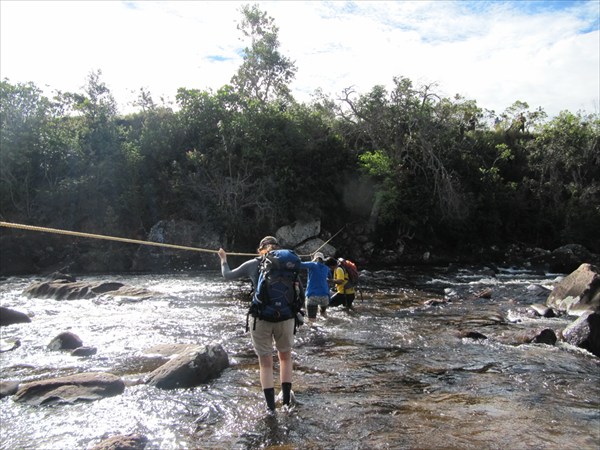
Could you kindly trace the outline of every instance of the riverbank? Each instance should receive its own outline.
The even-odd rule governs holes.
[[[75,274],[141,273],[160,273],[210,270],[218,269],[218,258],[212,249],[206,252],[175,251],[152,248],[151,252],[139,245],[40,233],[9,231],[2,229],[0,236],[0,276],[27,275],[45,275],[55,272]],[[336,256],[354,257],[360,268],[376,269],[397,266],[436,266],[477,265],[522,267],[557,273],[570,273],[583,263],[600,264],[600,255],[589,252],[585,247],[575,244],[566,245],[556,249],[542,249],[522,244],[498,245],[481,248],[433,248],[428,246],[408,245],[401,250],[374,247],[367,255],[349,245],[341,246]],[[244,261],[248,257],[232,257],[233,264]]]

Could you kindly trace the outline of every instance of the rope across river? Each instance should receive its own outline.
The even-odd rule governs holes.
[[[140,245],[144,245],[169,248],[174,249],[210,253],[217,253],[217,250],[179,245],[150,241],[146,241],[98,234],[86,233],[60,229],[5,222],[0,222],[0,227],[19,229],[23,230],[65,235],[79,237],[96,239],[114,241]],[[257,256],[257,253],[227,252],[228,255],[237,256]],[[317,252],[342,231],[342,228],[326,242],[319,247],[313,254]]]

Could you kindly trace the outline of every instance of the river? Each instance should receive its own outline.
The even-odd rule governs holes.
[[[0,327],[2,342],[21,340],[20,348],[0,354],[1,379],[23,382],[89,371],[110,372],[131,383],[122,395],[87,403],[35,406],[15,402],[10,396],[0,400],[0,449],[88,449],[108,436],[137,432],[148,437],[147,449],[427,449],[598,449],[600,445],[600,360],[583,350],[562,343],[514,345],[509,338],[516,333],[545,328],[561,330],[574,318],[532,318],[527,305],[544,301],[557,275],[512,269],[491,270],[468,267],[449,272],[445,267],[400,268],[363,274],[363,288],[351,313],[335,308],[314,327],[301,326],[296,335],[294,383],[297,405],[291,412],[266,413],[258,378],[258,367],[245,326],[247,281],[225,282],[217,272],[146,275],[79,276],[80,280],[117,281],[161,293],[151,300],[136,301],[102,296],[93,299],[64,301],[28,298],[20,294],[36,277],[7,277],[0,282],[0,305],[27,313],[33,322]],[[158,363],[143,351],[155,345],[172,343],[221,344],[229,354],[231,366],[218,378],[193,389],[165,390],[132,381],[143,379]],[[50,340],[63,331],[73,331],[86,345],[98,348],[96,356],[80,357],[47,349]],[[461,337],[460,331],[478,331],[489,338],[476,340]],[[479,297],[481,289],[491,289],[491,296]]]

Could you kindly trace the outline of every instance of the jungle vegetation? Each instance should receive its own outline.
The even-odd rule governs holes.
[[[551,249],[566,243],[578,243],[600,253],[600,120],[599,115],[565,111],[550,119],[542,109],[532,110],[521,100],[499,113],[480,107],[474,99],[441,96],[434,85],[417,85],[403,76],[394,77],[392,89],[376,86],[364,94],[349,87],[334,98],[316,91],[311,103],[296,102],[289,89],[296,72],[294,62],[279,51],[278,28],[266,13],[250,5],[244,6],[238,27],[247,42],[243,62],[228,84],[215,91],[181,87],[177,92],[175,106],[155,102],[150,92],[140,90],[135,113],[121,115],[100,70],[90,73],[82,92],[58,92],[50,99],[33,83],[11,83],[7,78],[0,83],[0,218],[5,221],[141,239],[159,219],[187,219],[212,225],[229,243],[255,243],[257,238],[295,220],[320,217],[324,228],[335,231],[346,223],[365,222],[377,245],[388,246],[407,235],[415,243],[452,247],[519,243]]]

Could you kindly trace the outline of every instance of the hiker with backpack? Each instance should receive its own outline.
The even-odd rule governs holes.
[[[353,302],[355,298],[355,287],[357,282],[358,274],[356,267],[353,263],[346,264],[350,262],[341,258],[337,259],[330,257],[325,260],[325,265],[329,267],[333,275],[333,280],[335,292],[331,297],[329,303],[330,307],[342,306],[349,310],[353,309]]]
[[[280,366],[281,397],[284,408],[289,409],[294,399],[292,389],[292,350],[298,314],[302,300],[301,294],[302,288],[299,282],[298,273],[301,261],[293,251],[280,249],[277,239],[272,236],[267,236],[261,240],[258,249],[259,257],[245,262],[235,269],[231,270],[228,265],[226,252],[221,248],[217,251],[221,262],[221,271],[224,278],[228,280],[246,277],[251,279],[254,289],[253,297],[249,313],[254,319],[251,334],[252,343],[259,360],[260,381],[269,411],[275,411],[275,396],[273,366],[273,342],[277,350]]]
[[[327,317],[326,310],[329,304],[329,288],[328,281],[330,270],[324,263],[324,255],[320,252],[316,252],[313,257],[311,262],[302,262],[300,268],[307,269],[308,273],[306,292],[306,307],[308,318],[307,324],[310,325],[316,319],[319,308],[322,317]]]

